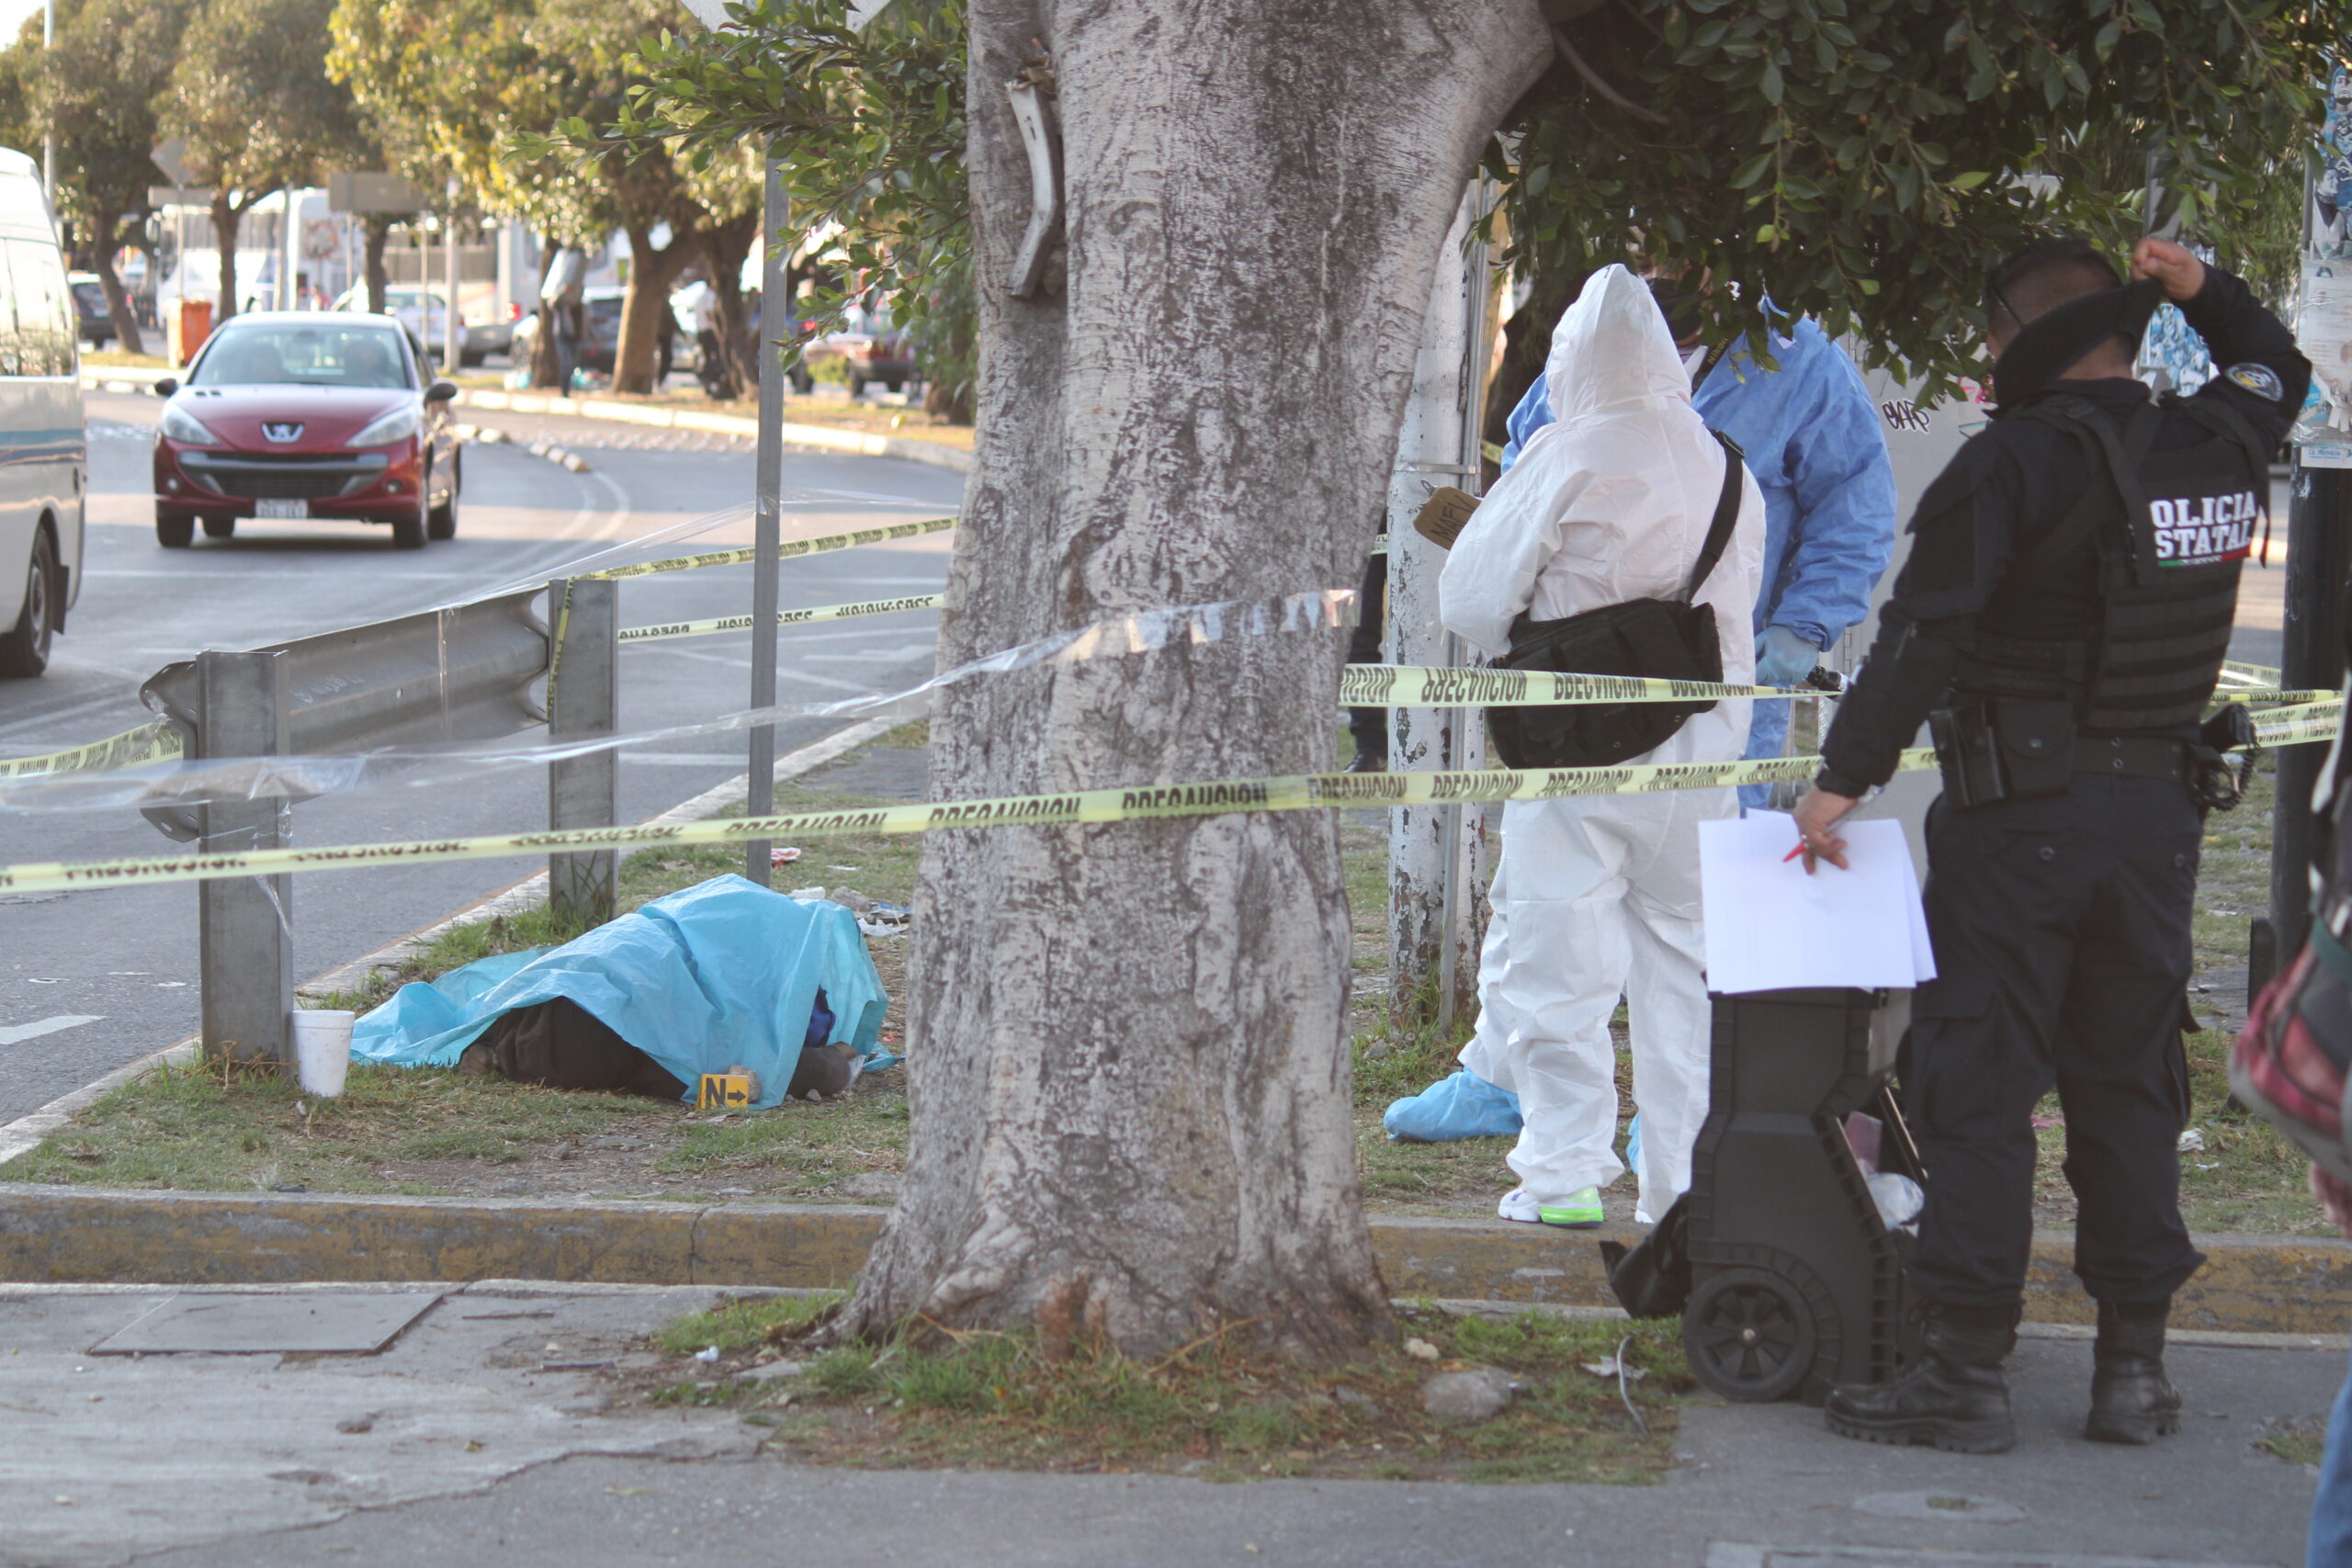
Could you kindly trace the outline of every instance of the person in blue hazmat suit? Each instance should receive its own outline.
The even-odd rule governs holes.
[[[1835,638],[1865,617],[1874,587],[1890,559],[1896,524],[1896,490],[1877,411],[1849,358],[1809,319],[1771,339],[1772,370],[1760,366],[1743,339],[1706,347],[1700,339],[1695,296],[1668,280],[1653,279],[1649,287],[1665,313],[1694,386],[1693,405],[1707,425],[1738,442],[1763,492],[1767,523],[1761,580],[1753,615],[1755,681],[1787,687],[1803,682]],[[1390,1107],[1385,1121],[1390,1137],[1428,1142],[1512,1134],[1520,1129],[1520,1112],[1510,1095],[1469,1068]],[[1510,436],[1500,463],[1507,476],[1535,434],[1554,421],[1547,375],[1535,381],[1508,419]],[[1779,757],[1785,750],[1790,705],[1787,701],[1756,701],[1745,756]],[[1749,785],[1740,795],[1748,807],[1766,806],[1769,786]]]
[[[1613,1151],[1618,1109],[1611,1021],[1622,993],[1628,998],[1635,1099],[1648,1128],[1639,1173],[1643,1201],[1658,1209],[1688,1183],[1690,1150],[1707,1105],[1710,1031],[1701,911],[1698,823],[1738,814],[1735,790],[1725,787],[1508,802],[1479,978],[1480,1021],[1463,1058],[1471,1074],[1518,1096],[1524,1122],[1509,1160],[1521,1184],[1499,1202],[1501,1218],[1580,1227],[1601,1223],[1600,1190],[1624,1169]],[[1725,681],[1750,682],[1754,644],[1748,617],[1761,575],[1767,513],[1758,486],[1693,411],[1689,377],[1664,316],[1642,281],[1621,265],[1595,273],[1555,329],[1544,380],[1555,422],[1536,434],[1453,546],[1440,580],[1440,621],[1490,656],[1507,651],[1517,617],[1550,622],[1642,598],[1678,598],[1690,583],[1727,487],[1738,496],[1730,538],[1690,601],[1712,608]],[[1750,703],[1728,700],[1693,716],[1634,764],[1726,761],[1742,755]]]

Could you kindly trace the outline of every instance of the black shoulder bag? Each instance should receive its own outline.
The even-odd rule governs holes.
[[[1721,682],[1724,676],[1713,606],[1691,603],[1728,547],[1737,518],[1742,493],[1744,452],[1720,432],[1713,433],[1726,455],[1723,486],[1703,547],[1687,584],[1675,599],[1642,598],[1555,620],[1538,622],[1522,613],[1512,625],[1510,651],[1494,661],[1494,668]],[[1613,765],[1653,750],[1673,735],[1689,717],[1715,706],[1710,702],[1488,707],[1488,732],[1498,757],[1511,769],[1538,769]]]

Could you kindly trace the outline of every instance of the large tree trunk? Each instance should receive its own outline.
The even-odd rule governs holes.
[[[236,242],[243,210],[232,201],[230,192],[223,188],[216,192],[210,205],[219,264],[219,292],[215,313],[215,325],[224,322],[238,313],[236,292]]]
[[[670,285],[697,242],[692,232],[674,233],[670,245],[656,251],[648,229],[628,227],[631,254],[616,355],[613,390],[623,393],[648,393],[655,390],[658,344],[662,317],[669,311]]]
[[[1353,586],[1385,487],[1439,246],[1486,137],[1547,57],[1536,0],[977,0],[971,11],[970,161],[982,338],[978,458],[967,490],[942,635],[943,664],[1135,610]],[[925,840],[910,1002],[911,1148],[903,1195],[836,1332],[880,1334],[919,1312],[944,1325],[1035,1326],[1050,1349],[1081,1340],[1148,1355],[1227,1325],[1294,1351],[1335,1351],[1392,1331],[1357,1188],[1346,1032],[1351,934],[1333,817],[1304,812],[931,834]],[[1290,632],[1044,666],[955,687],[934,713],[932,786],[938,798],[1258,776],[1332,767],[1342,634]],[[1010,299],[1006,278],[1030,208],[1030,177],[1004,88],[1039,51],[1050,51],[1065,150],[1068,261],[1035,299]]]
[[[752,348],[756,336],[747,321],[741,274],[752,247],[761,238],[761,213],[754,212],[705,228],[700,235],[699,249],[713,295],[716,334],[719,349],[719,383],[715,396],[724,400],[742,397],[756,385],[757,367]]]
[[[389,299],[389,279],[385,256],[393,219],[388,215],[371,215],[365,220],[363,272],[369,313],[381,314],[386,312]]]
[[[103,212],[93,216],[95,265],[107,305],[118,351],[135,355],[144,354],[144,344],[134,308],[120,279],[115,259],[118,247],[115,242],[122,224],[121,213]]]

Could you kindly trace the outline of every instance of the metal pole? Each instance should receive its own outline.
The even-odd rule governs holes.
[[[291,877],[284,875],[208,880],[198,886],[201,1039],[207,1060],[291,1065],[289,1014],[292,1007]],[[195,755],[202,759],[281,754],[288,732],[288,697],[281,653],[213,650],[198,657]],[[288,803],[275,798],[209,805],[199,809],[199,852],[230,853],[283,847],[288,840]]]
[[[778,596],[784,378],[779,352],[787,332],[786,226],[788,216],[780,138],[768,144],[763,216],[763,261],[760,320],[759,379],[759,427],[757,439],[751,703],[755,709],[775,704],[776,693],[776,617]],[[763,725],[750,730],[747,814],[755,818],[774,813],[775,730]],[[745,876],[758,885],[771,885],[770,843],[760,840],[747,843]]]
[[[281,196],[279,251],[280,274],[277,291],[279,309],[290,310],[299,309],[300,301],[296,290],[295,269],[299,251],[296,187],[289,184],[284,187]]]
[[[2289,519],[2280,681],[2288,689],[2339,687],[2344,681],[2345,588],[2352,579],[2351,487],[2345,470],[2303,468],[2296,464]],[[2275,954],[2290,959],[2301,951],[2308,931],[2312,832],[2312,794],[2327,749],[2307,744],[2278,749],[2274,807],[2270,907]],[[2250,984],[2268,978],[2249,974]]]
[[[571,579],[548,583],[549,609],[563,633],[559,669],[552,677],[548,730],[552,740],[616,734],[618,729],[618,583],[614,580]],[[617,820],[616,756],[609,750],[549,763],[549,825],[552,829],[610,826]],[[616,853],[607,851],[552,854],[549,858],[550,905],[593,923],[610,921],[616,911]]]
[[[447,186],[447,200],[444,217],[446,292],[444,375],[454,377],[461,367],[462,353],[458,299],[458,267],[456,210],[458,193],[458,182],[452,176]]]

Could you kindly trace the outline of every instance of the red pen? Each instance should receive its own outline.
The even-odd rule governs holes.
[[[1805,846],[1802,841],[1792,849],[1784,856],[1781,863],[1786,863],[1796,859],[1804,852]]]

